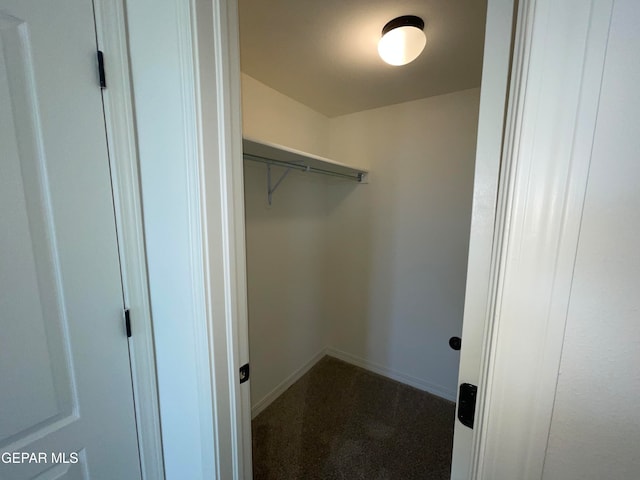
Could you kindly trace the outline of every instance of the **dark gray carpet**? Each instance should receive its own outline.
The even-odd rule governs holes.
[[[324,479],[409,480],[449,479],[454,421],[454,404],[440,398],[369,372],[330,357],[325,357],[258,416],[252,421],[254,480]]]

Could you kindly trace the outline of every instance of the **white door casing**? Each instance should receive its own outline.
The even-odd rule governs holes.
[[[1,479],[42,478],[140,479],[140,473],[127,343],[122,314],[122,293],[101,94],[97,84],[95,29],[92,3],[74,0],[45,4],[40,2],[2,0],[0,7],[0,37],[2,52],[0,67],[0,132],[2,149],[0,163],[0,307],[2,331],[0,338],[0,405],[0,451],[45,453],[47,461],[18,464],[0,462]],[[51,453],[64,453],[69,461],[72,452],[78,453],[79,463],[52,464]]]
[[[136,119],[151,304],[153,314],[166,479],[251,478],[251,454],[249,382],[239,384],[239,367],[248,362],[243,197],[238,31],[236,1],[206,0],[136,0],[126,2],[127,23]]]

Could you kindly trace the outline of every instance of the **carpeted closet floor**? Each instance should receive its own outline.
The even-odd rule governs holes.
[[[254,480],[366,479],[371,480],[449,479],[455,407],[453,403],[330,357],[325,357],[297,382],[252,421]]]

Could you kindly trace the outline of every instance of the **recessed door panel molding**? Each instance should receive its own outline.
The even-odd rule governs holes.
[[[76,478],[81,479],[84,477],[72,474],[76,473],[72,471],[69,471],[73,469],[69,463],[65,465],[57,465],[43,472],[33,479],[36,480],[71,480]]]
[[[0,203],[9,207],[0,212],[3,233],[0,237],[0,251],[11,253],[0,258],[0,281],[3,286],[0,296],[3,314],[8,317],[0,342],[0,373],[4,384],[0,396],[3,414],[0,418],[0,447],[13,449],[19,445],[10,446],[12,439],[25,438],[25,434],[45,435],[54,422],[70,423],[77,405],[70,372],[69,344],[55,240],[44,153],[42,143],[27,24],[19,19],[0,14],[0,43],[4,58],[0,68],[1,139],[4,158],[0,165]],[[15,363],[29,367],[17,369]]]

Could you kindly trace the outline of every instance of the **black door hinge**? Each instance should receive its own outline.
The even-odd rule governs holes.
[[[130,309],[125,309],[124,311],[125,321],[125,325],[127,337],[130,338],[132,334],[131,330]]]
[[[106,87],[106,80],[104,64],[103,52],[98,50],[97,53],[98,70],[99,76],[99,84],[101,89],[107,88]]]
[[[249,379],[250,374],[250,370],[249,363],[248,363],[240,367],[239,371],[240,383],[241,384],[245,382]]]
[[[477,386],[466,383],[460,384],[458,404],[458,418],[461,423],[466,426],[473,429],[474,425],[475,411],[477,392]]]

